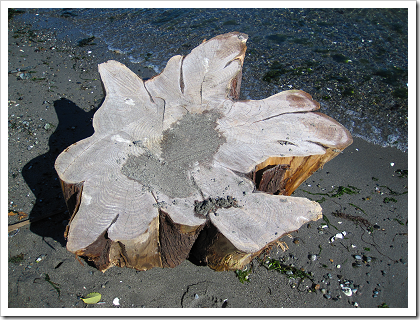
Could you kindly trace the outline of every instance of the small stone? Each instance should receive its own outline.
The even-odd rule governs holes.
[[[325,298],[329,300],[331,299],[331,295],[329,294],[324,294],[324,298]]]
[[[316,254],[312,254],[307,257],[312,261],[316,261],[318,257]]]
[[[358,255],[354,255],[354,258],[357,260],[362,260],[362,256]]]
[[[44,129],[48,131],[49,130],[52,128],[51,124],[47,123],[44,125]]]

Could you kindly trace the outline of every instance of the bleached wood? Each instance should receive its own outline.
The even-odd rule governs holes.
[[[214,268],[219,270],[239,268],[284,234],[297,229],[307,221],[319,219],[321,215],[321,206],[306,199],[287,197],[311,174],[351,143],[351,137],[348,131],[333,119],[317,112],[319,105],[309,94],[298,90],[285,91],[262,100],[237,101],[248,35],[232,32],[205,41],[186,56],[173,56],[160,74],[144,82],[135,74],[119,62],[109,61],[98,66],[106,93],[105,101],[93,118],[94,134],[66,149],[56,160],[55,167],[66,191],[67,186],[77,184],[83,186],[77,207],[70,209],[74,212],[68,231],[68,250],[87,257],[95,262],[101,271],[112,265],[127,266],[143,270],[157,266],[174,266],[187,256],[195,241],[206,243],[200,238],[201,230],[216,232],[214,240],[206,250],[196,250]],[[288,165],[283,177],[281,196],[256,191],[256,173],[270,165]],[[197,212],[197,205],[212,203],[215,199],[226,200],[225,205]]]

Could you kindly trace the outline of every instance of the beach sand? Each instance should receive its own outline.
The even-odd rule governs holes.
[[[31,32],[29,26],[19,25],[11,20],[9,24],[8,126],[9,167],[8,172],[8,212],[22,212],[39,221],[10,232],[8,239],[8,253],[3,252],[3,259],[8,259],[8,315],[24,312],[21,308],[184,308],[192,307],[228,308],[407,308],[409,304],[409,288],[408,267],[415,257],[408,258],[408,178],[408,155],[394,148],[383,148],[358,139],[338,156],[313,175],[292,194],[320,201],[325,219],[308,223],[289,237],[281,238],[289,249],[274,248],[264,257],[252,261],[248,282],[241,283],[235,272],[216,272],[205,266],[197,266],[187,260],[173,270],[156,268],[146,271],[115,267],[101,273],[66,250],[63,234],[69,217],[54,168],[54,162],[59,153],[71,144],[93,134],[91,119],[104,97],[96,64],[112,59],[122,62],[143,78],[151,77],[151,71],[129,62],[122,55],[108,51],[107,55],[96,56],[95,52],[107,46],[95,38],[96,45],[79,47],[74,43],[57,41],[51,34]],[[298,270],[302,269],[312,278],[299,281],[274,270],[269,270],[262,264],[269,257]],[[101,303],[88,306],[79,298],[98,291],[102,296]],[[9,225],[16,223],[23,214],[9,215]],[[282,315],[284,311],[279,310],[272,313],[261,311],[263,315]],[[375,309],[376,315],[392,313],[380,309]],[[326,310],[316,314],[329,314]]]

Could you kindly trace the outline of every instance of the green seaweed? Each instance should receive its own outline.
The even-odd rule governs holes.
[[[339,197],[345,194],[356,194],[360,193],[360,189],[356,187],[348,185],[347,187],[341,186],[338,187],[332,191],[327,193],[312,193],[306,190],[301,190],[304,192],[313,195],[321,195],[331,197]]]
[[[239,23],[235,20],[228,20],[224,22],[223,21],[223,25],[239,25]]]
[[[249,275],[252,271],[251,267],[250,269],[240,270],[235,270],[235,273],[241,283],[249,282]]]
[[[386,186],[379,186],[382,188],[387,188],[389,191],[391,196],[392,195],[398,195],[396,196],[406,194],[409,192],[407,191],[405,191],[401,193],[394,191],[388,187]]]
[[[263,266],[269,270],[274,270],[281,273],[282,274],[286,275],[287,278],[292,279],[300,278],[301,279],[309,279],[313,282],[313,279],[309,274],[304,271],[292,266],[282,264],[280,261],[272,258],[262,262]]]
[[[396,218],[392,219],[396,221],[401,225],[404,225],[404,223],[400,220]]]
[[[406,81],[402,79],[406,79],[407,75],[407,70],[405,70],[395,66],[391,67],[393,68],[383,68],[378,70],[373,73],[373,75],[379,76],[381,77],[383,82],[387,84],[394,85],[396,85],[401,82],[406,82]]]
[[[12,19],[15,15],[25,13],[25,11],[20,9],[16,9],[10,8],[8,10],[8,20]]]
[[[389,308],[389,307],[385,302],[380,305],[378,305],[378,308]]]
[[[357,206],[351,203],[347,203],[350,205],[354,207],[358,210],[359,210],[365,214],[367,213],[364,211],[364,210]]]
[[[393,90],[392,95],[397,98],[406,99],[408,98],[408,88],[404,87],[400,87]]]
[[[344,96],[350,96],[354,94],[355,93],[354,88],[348,87],[349,88],[345,88],[342,92],[341,94]]]
[[[311,46],[312,44],[312,42],[307,38],[295,38],[290,41],[297,44],[305,45],[307,45]]]
[[[45,274],[45,276],[44,280],[50,284],[57,292],[60,297],[60,289],[59,287],[60,285],[51,281],[49,275],[47,274]]]
[[[81,40],[79,40],[77,46],[82,47],[89,45],[93,45],[97,44],[92,42],[95,38],[95,36],[93,36],[91,37],[85,38]]]
[[[263,77],[263,81],[269,82],[269,83],[274,80],[277,80],[279,77],[287,72],[283,66],[282,64],[277,61],[274,61],[270,67],[270,69]]]
[[[407,178],[408,176],[408,170],[398,169],[394,172],[398,174],[398,177],[403,178]]]
[[[322,249],[321,245],[318,245],[318,247],[320,251],[319,250],[318,257],[321,253]]]
[[[54,282],[52,282],[48,274],[44,274],[44,278],[43,280],[47,282],[55,289],[58,294],[59,297],[61,293],[59,286],[60,286],[60,285]],[[35,278],[34,281],[34,283],[37,283],[37,280],[41,280],[41,278]]]
[[[314,200],[320,204],[324,202],[325,200],[326,202],[326,198],[324,197],[323,197],[319,200]]]
[[[388,197],[385,197],[383,201],[384,203],[395,202],[396,204],[397,200],[396,199]]]
[[[346,63],[350,62],[350,59],[342,54],[335,54],[330,56],[332,57],[334,61],[341,63]]]
[[[20,254],[10,257],[8,261],[12,263],[17,264],[23,261],[24,259],[24,255],[25,254],[21,253]]]
[[[288,38],[288,36],[283,34],[273,34],[266,37],[267,39],[272,41],[276,43],[277,44],[281,44],[287,40]]]
[[[350,81],[349,78],[340,74],[336,75],[331,74],[326,77],[327,82],[328,81],[335,80],[339,82],[340,83],[348,83]]]
[[[325,214],[323,214],[323,219],[327,224],[330,228],[331,226],[335,228],[336,230],[340,231],[337,227],[331,224],[329,220]]]

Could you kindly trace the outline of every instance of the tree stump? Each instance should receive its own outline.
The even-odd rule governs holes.
[[[144,82],[125,66],[115,60],[100,64],[99,70],[106,93],[105,100],[93,117],[94,134],[70,146],[59,155],[55,164],[71,216],[66,233],[68,250],[93,262],[102,272],[114,265],[144,270],[156,267],[174,267],[189,258],[218,270],[241,269],[255,257],[285,234],[298,230],[305,222],[322,218],[321,205],[304,198],[290,197],[291,193],[314,172],[352,143],[351,135],[344,127],[326,115],[314,112],[320,106],[307,93],[297,90],[284,91],[262,100],[238,101],[247,35],[233,31],[205,41],[186,56],[177,55],[170,59],[162,73]]]

